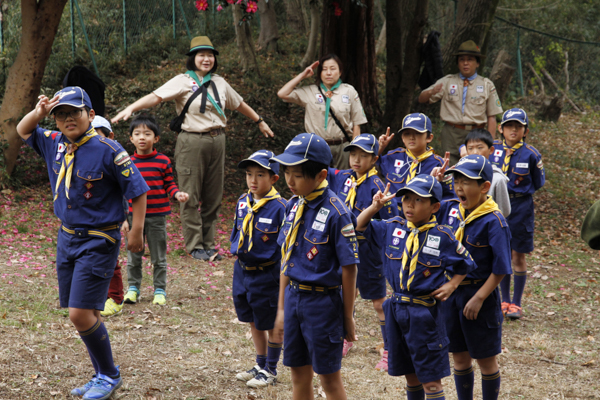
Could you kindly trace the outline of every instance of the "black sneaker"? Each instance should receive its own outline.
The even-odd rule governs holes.
[[[195,259],[203,261],[208,261],[210,257],[204,249],[194,249],[191,253],[190,255]]]
[[[212,249],[207,251],[206,252],[209,257],[209,258],[213,258],[213,260],[219,261],[223,259],[223,257],[218,252],[216,249]],[[214,259],[213,257],[214,255]]]

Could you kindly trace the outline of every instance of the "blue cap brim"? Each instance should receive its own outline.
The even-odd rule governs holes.
[[[60,102],[56,105],[50,110],[50,114],[52,114],[54,110],[55,109],[60,106],[65,106],[63,105],[71,106],[75,108],[79,108],[81,109],[85,108],[85,104],[78,103],[74,104],[70,102],[66,101],[67,102]]]
[[[427,198],[431,197],[435,197],[434,195],[428,192],[424,191],[420,191],[416,188],[408,187],[408,186],[401,189],[396,193],[396,197],[400,197],[404,195],[408,191],[412,192],[416,194],[421,197],[425,197]]]
[[[351,151],[351,148],[354,147],[358,148],[368,153],[373,154],[375,153],[375,149],[371,150],[370,147],[372,146],[369,146],[366,148],[358,144],[350,144],[343,149],[344,152],[348,152]]]
[[[468,178],[476,180],[480,179],[484,179],[482,176],[478,175],[473,176],[467,171],[462,170],[458,168],[451,168],[451,169],[446,172],[449,173],[459,173],[467,177]]]
[[[293,155],[284,153],[277,156],[272,157],[270,160],[272,160],[286,166],[292,166],[301,164],[307,161],[309,161],[309,159],[300,157]]]
[[[430,132],[430,131],[426,129],[426,128],[422,130],[414,128],[409,126],[410,127],[405,127],[400,129],[398,132],[399,133],[400,133],[404,130],[411,129],[419,132],[422,133]]]
[[[272,170],[271,166],[265,165],[256,160],[252,159],[245,159],[238,163],[238,168],[245,168],[250,164],[255,164],[269,170]]]
[[[524,122],[517,118],[510,118],[501,122],[501,125],[503,125],[508,122],[512,121],[516,121],[520,123],[524,126],[528,124],[526,123],[522,123]]]

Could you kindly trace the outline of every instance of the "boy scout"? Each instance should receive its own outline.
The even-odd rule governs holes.
[[[478,75],[477,70],[480,65],[483,56],[474,41],[470,40],[460,44],[459,51],[453,55],[457,57],[459,73],[445,76],[439,80],[433,85],[423,91],[419,97],[419,103],[433,103],[442,100],[440,116],[445,123],[441,131],[442,152],[450,152],[450,162],[453,166],[459,159],[459,146],[464,143],[466,135],[470,129],[487,127],[488,131],[494,134],[496,129],[496,115],[502,112],[500,101],[493,83],[489,79]]]

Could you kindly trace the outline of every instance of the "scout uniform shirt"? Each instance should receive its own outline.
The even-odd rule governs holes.
[[[326,99],[319,91],[317,85],[313,84],[294,89],[286,101],[295,104],[305,107],[305,127],[307,132],[313,132],[327,140],[344,139],[344,135],[335,122],[331,115],[328,116],[327,131],[325,133],[325,111]],[[358,94],[354,87],[343,82],[338,88],[334,89],[330,107],[336,117],[351,137],[354,125],[361,125],[368,122],[366,117]]]
[[[459,73],[445,76],[425,90],[430,90],[440,83],[444,85],[439,93],[432,95],[428,103],[432,104],[442,99],[440,114],[442,120],[449,123],[459,125],[476,125],[487,124],[487,117],[496,115],[502,113],[502,107],[494,85],[490,79],[477,75],[473,80],[469,80],[465,101],[464,113],[462,107],[464,82]]]
[[[492,272],[497,275],[512,274],[511,257],[510,232],[507,222],[500,211],[495,211],[479,217],[465,225],[462,244],[471,255],[478,268],[468,274],[465,280],[487,280]],[[459,208],[459,200],[454,199],[442,201],[437,217],[441,224],[449,226],[455,233],[463,220]]]
[[[406,269],[402,275],[402,281],[400,281],[400,271],[402,267],[402,258],[410,231],[405,220],[400,217],[396,217],[385,221],[371,221],[364,234],[368,241],[374,243],[381,243],[384,249],[384,265],[389,282],[395,293],[410,293],[416,296],[426,296],[447,282],[445,274],[446,270],[452,274],[464,275],[476,268],[474,261],[465,249],[455,238],[450,228],[440,225],[436,226],[418,234],[419,246],[420,250],[414,257],[418,257],[413,280],[408,284],[409,278],[413,273],[409,271],[410,257],[406,264]]]
[[[110,139],[97,135],[92,137],[74,152],[73,167],[70,182],[69,195],[67,199],[65,188],[66,177],[62,180],[57,192],[55,189],[62,163],[70,142],[61,132],[46,130],[38,126],[25,142],[46,160],[51,187],[56,199],[54,203],[54,211],[56,215],[66,227],[100,228],[122,223],[125,219],[123,208],[123,198],[133,199],[147,192],[149,188],[142,176],[121,145]]]
[[[251,209],[254,203],[251,193],[245,193],[238,199],[234,221],[234,225],[230,236],[231,246],[231,254],[238,256],[238,260],[247,266],[251,267],[262,266],[262,264],[274,265],[280,261],[281,257],[281,249],[277,241],[280,228],[285,215],[286,200],[282,198],[277,198],[269,201],[256,211],[253,217],[252,224],[252,249],[248,251],[250,241],[247,234],[241,248],[238,248],[239,238],[242,230],[244,218]]]
[[[206,101],[206,106],[205,113],[200,113],[200,109],[203,95],[199,95],[192,103],[189,108],[182,125],[182,130],[189,132],[206,132],[220,128],[225,128],[227,120],[225,116],[220,116],[210,101]],[[180,74],[173,78],[157,89],[153,93],[159,97],[164,101],[175,100],[176,110],[179,116],[189,98],[199,87],[195,80],[187,74]],[[211,81],[215,84],[222,109],[236,110],[244,100],[222,77],[216,74],[212,74]],[[215,98],[211,85],[206,90]]]
[[[331,287],[342,285],[342,266],[359,264],[358,245],[354,229],[357,220],[340,199],[330,189],[325,189],[323,194],[305,204],[298,231],[289,260],[286,265],[282,265],[283,273],[295,282],[311,285]],[[286,217],[278,238],[279,245],[283,246],[287,235],[292,226],[300,198],[294,195],[288,202],[286,209]]]
[[[505,164],[507,148],[503,141],[497,140],[494,143],[494,152],[490,157],[490,162],[504,171],[509,180],[507,186],[509,194],[520,196],[531,195],[545,184],[545,171],[543,165],[541,154],[531,145],[525,143],[510,156],[509,165]]]

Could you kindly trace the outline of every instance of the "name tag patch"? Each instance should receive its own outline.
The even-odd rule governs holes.
[[[441,251],[437,250],[427,247],[423,247],[422,250],[423,253],[435,256],[439,256]]]
[[[323,232],[324,230],[326,225],[323,223],[319,223],[321,222],[314,221],[312,225],[312,229]]]
[[[516,166],[518,168],[529,168],[529,164],[527,163],[517,163]]]
[[[433,236],[429,235],[427,238],[427,241],[426,246],[431,248],[438,249],[439,249],[440,241],[441,240],[439,236]]]
[[[349,104],[349,96],[347,95],[342,95],[342,102],[346,104]]]
[[[406,235],[406,231],[403,230],[399,228],[396,228],[393,233],[394,238],[395,237],[404,238]]]
[[[259,223],[273,224],[272,223],[272,219],[266,218],[259,218]]]
[[[322,207],[318,212],[318,213],[315,219],[319,222],[325,223],[327,220],[330,210],[326,208]]]
[[[483,93],[484,91],[484,86],[478,86],[477,85],[476,90],[478,93]]]

